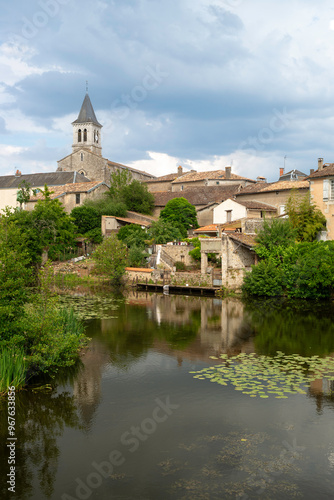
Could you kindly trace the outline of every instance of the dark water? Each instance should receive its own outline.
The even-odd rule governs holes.
[[[8,465],[6,406],[1,407],[1,498],[24,499],[102,499],[163,499],[281,499],[300,498],[316,500],[334,498],[334,399],[331,382],[319,379],[313,382],[306,394],[293,394],[287,399],[252,399],[233,388],[195,379],[189,372],[211,366],[214,362],[210,357],[225,353],[232,355],[242,352],[272,355],[278,350],[291,354],[330,356],[334,351],[333,308],[329,305],[305,305],[262,302],[245,305],[233,297],[225,300],[142,294],[133,294],[125,300],[117,300],[111,313],[114,318],[88,321],[87,334],[92,340],[81,365],[69,377],[53,382],[53,392],[29,391],[17,394],[16,423],[16,493],[7,492],[5,483]]]

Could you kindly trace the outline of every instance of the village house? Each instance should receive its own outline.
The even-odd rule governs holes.
[[[109,188],[107,184],[103,182],[93,182],[88,182],[66,184],[61,186],[57,186],[52,189],[50,199],[58,199],[62,204],[66,212],[70,213],[74,207],[81,206],[83,202],[87,200],[95,200],[103,195]],[[39,200],[43,199],[43,194],[40,192],[31,196],[25,207],[29,211],[33,209],[37,202]]]
[[[152,193],[155,199],[154,208],[154,216],[158,217],[161,211],[171,199],[184,197],[196,208],[199,226],[213,223],[213,209],[224,200],[236,194],[240,188],[239,184],[231,187],[221,186],[199,186],[195,189],[188,187],[183,191],[173,192],[169,191],[157,192]]]
[[[236,200],[229,198],[217,206],[213,210],[213,224],[223,224],[238,220],[245,218],[270,218],[277,215],[277,208],[273,206],[257,201],[252,201]]]
[[[130,173],[133,179],[141,181],[149,180],[155,178],[155,176],[139,170],[108,160],[102,156],[102,144],[101,137],[102,125],[98,122],[90,99],[88,93],[86,94],[77,119],[72,123],[73,131],[73,136],[72,153],[58,161],[58,165],[57,172],[63,172],[76,171],[83,174],[92,181],[106,182],[109,186],[111,173],[118,171],[126,171]]]
[[[24,183],[32,189],[44,189],[45,184],[52,190],[66,184],[72,186],[75,184],[81,184],[90,182],[90,180],[83,175],[76,172],[54,172],[46,173],[24,174],[17,170],[15,175],[0,176],[0,210],[4,210],[6,206],[13,208],[20,206],[19,202],[17,200],[17,193],[21,184]]]
[[[310,193],[311,199],[314,203],[322,212],[326,218],[327,234],[327,239],[334,240],[334,163],[323,163],[323,158],[319,158],[318,163],[318,169],[310,174],[307,179],[308,179],[310,187]]]
[[[192,171],[178,177],[172,181],[172,191],[175,192],[183,191],[187,188],[197,188],[201,186],[211,187],[216,186],[230,187],[240,186],[244,187],[256,183],[256,181],[235,174],[231,172],[231,165],[222,170],[200,172]]]
[[[257,184],[248,186],[243,189],[235,195],[235,199],[238,203],[242,201],[247,201],[260,202],[276,208],[278,215],[283,215],[285,212],[285,207],[288,200],[292,193],[293,192],[297,199],[301,199],[309,193],[309,183],[306,179],[302,181],[298,180],[290,181],[284,180],[286,181],[279,181],[271,183],[259,182]]]

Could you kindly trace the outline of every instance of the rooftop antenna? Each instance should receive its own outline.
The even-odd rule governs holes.
[[[284,171],[285,173],[285,168],[287,155],[285,155],[284,158]]]

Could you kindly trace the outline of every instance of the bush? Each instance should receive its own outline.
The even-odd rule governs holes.
[[[184,262],[178,261],[175,262],[176,271],[181,272],[179,271],[184,271],[186,270],[186,266]]]
[[[122,284],[122,279],[125,273],[125,268],[127,264],[127,247],[118,239],[116,235],[113,234],[104,239],[103,243],[93,252],[92,257],[95,262],[95,268],[98,273],[106,275],[109,279],[112,285],[118,287]]]
[[[118,239],[126,244],[128,248],[134,247],[144,249],[146,245],[145,242],[148,236],[146,230],[140,226],[136,224],[129,224],[119,229],[117,235]]]
[[[146,265],[146,258],[148,255],[147,253],[143,252],[142,248],[134,246],[132,246],[129,251],[128,259],[130,268],[131,267],[141,267],[145,265]]]
[[[269,260],[270,261],[262,261],[258,264],[253,266],[251,272],[246,273],[242,287],[243,292],[248,295],[263,296],[273,297],[282,295],[283,291],[283,278],[282,271],[275,266],[273,262]]]
[[[92,229],[86,233],[84,234],[85,238],[89,240],[91,242],[97,244],[101,244],[103,240],[103,237],[102,232],[100,227],[96,227],[95,229]]]
[[[78,234],[84,234],[88,232],[97,228],[101,228],[101,217],[97,209],[91,206],[83,205],[82,206],[76,207],[71,211],[71,216],[73,219],[75,224],[78,229]]]

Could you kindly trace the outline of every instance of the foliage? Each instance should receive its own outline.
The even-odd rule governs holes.
[[[159,218],[159,220],[152,223],[152,224],[148,231],[149,238],[152,238],[156,244],[164,244],[176,240],[182,240],[182,235],[178,228],[173,225],[172,223]]]
[[[286,293],[290,297],[310,299],[311,298],[329,298],[332,292],[334,283],[334,241],[320,242],[304,242],[287,249],[284,255],[282,270],[283,270],[286,289]]]
[[[142,267],[147,264],[146,263],[146,259],[148,255],[145,251],[144,253],[142,249],[143,248],[132,245],[129,251],[128,256],[128,262],[130,267]]]
[[[107,275],[110,281],[113,286],[120,286],[122,282],[122,279],[125,273],[125,268],[127,264],[127,247],[118,239],[116,235],[113,234],[104,239],[103,243],[96,249],[92,255],[92,257],[95,262],[95,268],[98,273]]]
[[[282,271],[270,260],[264,260],[252,267],[252,271],[245,274],[244,281],[243,280],[242,290],[245,294],[252,295],[272,297],[281,295],[283,292],[283,278]]]
[[[124,203],[127,209],[133,211],[145,214],[152,214],[154,206],[154,196],[148,190],[146,185],[137,180],[133,180],[131,174],[126,170],[113,172],[111,175],[111,186],[107,195],[116,203]]]
[[[184,262],[180,261],[176,261],[175,263],[175,267],[177,272],[184,271],[186,270],[186,266]]]
[[[85,200],[82,206],[93,208],[98,214],[100,218],[104,215],[119,217],[126,217],[127,213],[127,208],[124,202],[120,201],[115,201],[112,199],[105,193],[102,197],[95,200]]]
[[[179,198],[175,198],[169,201],[161,212],[160,215],[160,219],[170,223],[175,227],[179,229],[184,239],[187,235],[187,231],[191,228],[198,228],[197,216],[195,207],[188,202],[185,198],[181,197]]]
[[[13,221],[9,220],[5,217],[0,218],[0,260],[1,264],[0,269],[0,340],[9,338],[17,328],[17,319],[22,314],[24,303],[28,300],[29,294],[29,287],[32,283],[32,277],[31,260],[29,255],[25,248],[25,244],[26,240],[21,230],[17,227]]]
[[[130,184],[124,187],[122,191],[122,199],[125,203],[128,210],[134,211],[139,213],[151,215],[153,213],[154,205],[154,198],[153,194],[149,192],[147,186],[141,183],[137,180],[133,180]]]
[[[275,260],[269,258],[262,261],[257,265],[252,267],[252,273],[246,273],[242,289],[247,295],[264,296],[275,296],[286,295],[290,298],[317,299],[329,298],[332,294],[334,283],[334,242],[329,241],[327,242],[303,242],[288,246],[281,253],[281,260],[278,264]]]
[[[299,241],[308,241],[310,242],[315,240],[319,232],[326,227],[326,218],[317,206],[311,202],[308,194],[301,199],[298,199],[294,193],[289,198],[286,207],[286,213],[288,214],[291,225],[295,229],[298,242]]]
[[[27,363],[23,349],[15,347],[7,348],[9,347],[0,347],[0,396],[6,394],[10,386],[14,386],[16,391],[23,387],[25,383],[27,374]]]
[[[91,242],[97,244],[101,244],[103,240],[103,237],[102,232],[100,227],[95,227],[97,228],[92,229],[83,235],[83,236]]]
[[[22,205],[28,202],[30,198],[30,191],[31,187],[29,183],[27,181],[23,180],[18,186],[17,196],[17,200],[20,204],[20,209],[22,209]]]
[[[296,238],[296,230],[293,228],[289,219],[272,219],[268,221],[265,220],[262,228],[258,233],[256,237],[257,246],[255,248],[255,252],[262,258],[272,258],[281,261],[282,253],[289,245],[294,245]]]
[[[79,234],[84,234],[93,229],[101,227],[101,217],[97,209],[90,206],[84,205],[76,207],[71,211],[71,216],[75,225],[76,225]]]
[[[124,242],[129,249],[134,246],[141,249],[145,248],[148,235],[146,230],[140,226],[136,224],[129,224],[124,226],[118,231],[117,236],[119,240]]]

